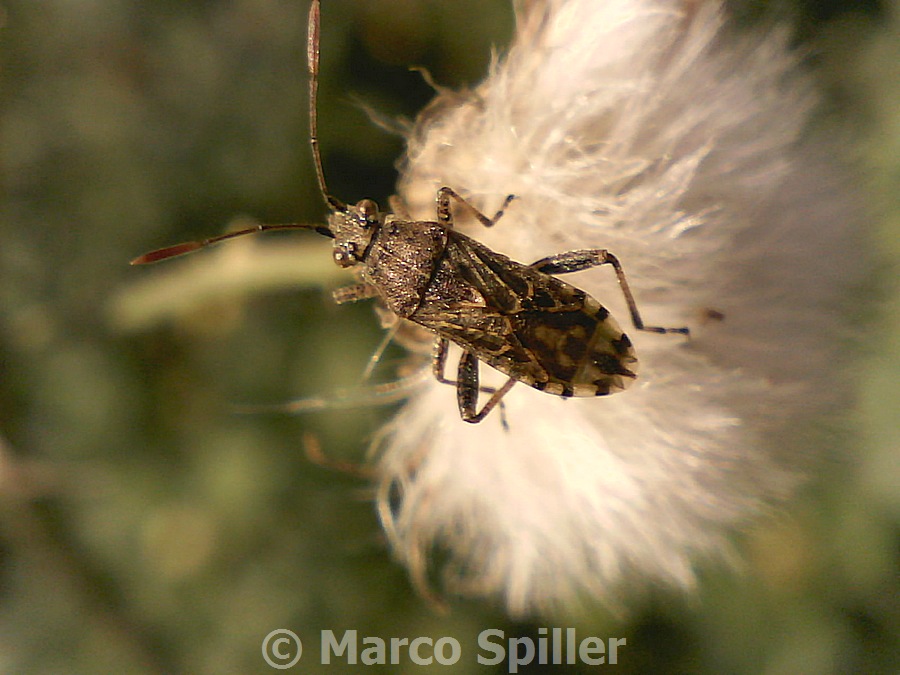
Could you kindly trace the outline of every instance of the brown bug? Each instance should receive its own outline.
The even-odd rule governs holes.
[[[188,253],[225,240],[269,230],[310,229],[333,239],[333,257],[338,266],[356,268],[362,283],[336,290],[334,296],[338,304],[376,297],[397,317],[421,326],[434,334],[433,373],[439,382],[456,386],[459,412],[464,422],[480,423],[517,381],[547,393],[565,397],[604,396],[624,389],[635,379],[637,361],[631,341],[601,304],[583,291],[552,276],[609,264],[614,268],[636,329],[649,332],[690,334],[688,328],[666,328],[644,325],[618,259],[604,249],[575,250],[544,258],[529,265],[517,263],[453,229],[451,199],[467,209],[486,227],[495,225],[514,196],[508,196],[499,211],[489,219],[448,186],[437,191],[437,221],[417,221],[398,215],[405,211],[398,199],[391,199],[392,213],[381,212],[375,202],[366,198],[349,206],[328,193],[318,145],[317,114],[320,2],[313,0],[309,14],[307,46],[310,106],[310,144],[320,191],[330,211],[326,225],[292,224],[265,225],[152,251],[133,260],[131,264],[146,264]],[[479,360],[509,376],[499,389],[479,385]],[[455,381],[444,376],[449,341],[463,348]],[[480,391],[492,395],[480,410],[476,407]]]

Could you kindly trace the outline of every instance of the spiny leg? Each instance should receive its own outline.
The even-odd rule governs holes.
[[[451,188],[445,186],[439,189],[437,196],[437,217],[439,222],[448,227],[453,227],[453,220],[450,205],[450,198],[452,198],[465,207],[486,227],[491,227],[504,215],[505,209],[512,200],[515,199],[515,195],[509,194],[493,218],[489,218],[478,210],[470,203]]]
[[[541,259],[528,266],[543,273],[556,275],[580,271],[606,264],[612,265],[615,270],[619,284],[627,303],[632,321],[636,329],[649,332],[662,333],[676,333],[690,335],[688,327],[676,328],[667,328],[655,326],[646,326],[641,317],[624,272],[617,258],[605,249],[586,249],[571,251]]]
[[[504,385],[496,390],[480,411],[476,412],[478,393],[480,389],[478,371],[479,363],[477,357],[472,353],[464,351],[459,363],[457,382],[457,397],[460,414],[463,420],[470,423],[480,423],[498,403],[502,406],[501,400],[516,382],[515,378],[510,377]],[[504,416],[501,411],[501,422],[504,428],[508,430],[508,425]]]

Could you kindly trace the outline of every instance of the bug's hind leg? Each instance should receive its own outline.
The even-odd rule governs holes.
[[[686,335],[691,335],[688,327],[670,328],[645,325],[643,321],[621,265],[615,256],[604,249],[585,249],[571,251],[541,259],[528,266],[543,273],[556,275],[575,272],[606,264],[613,266],[621,289],[626,301],[631,316],[632,322],[636,329],[643,331],[659,333],[676,333]]]
[[[489,218],[478,210],[470,203],[451,188],[445,186],[440,189],[437,194],[437,218],[440,223],[448,227],[453,227],[453,219],[450,206],[450,199],[452,198],[460,204],[464,206],[486,227],[491,227],[504,215],[506,207],[516,196],[511,194],[506,197],[501,207],[493,217]]]

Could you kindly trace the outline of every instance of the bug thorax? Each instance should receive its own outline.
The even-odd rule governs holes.
[[[373,237],[384,222],[385,214],[379,211],[377,204],[373,200],[363,199],[355,205],[345,205],[332,211],[328,218],[328,228],[334,238],[333,256],[336,264],[342,267],[350,267],[363,261],[366,252]]]

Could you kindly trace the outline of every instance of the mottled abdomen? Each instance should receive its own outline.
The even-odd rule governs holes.
[[[580,310],[523,312],[513,320],[513,330],[521,346],[532,354],[538,368],[532,368],[530,373],[510,373],[536,389],[561,396],[602,396],[625,389],[636,378],[637,362],[631,342],[605,308],[588,295]]]
[[[447,303],[424,303],[410,316],[410,320],[457,344],[486,364],[523,383],[550,394],[565,396],[601,396],[624,390],[636,376],[637,361],[630,341],[606,309],[583,291],[551,277],[523,268],[522,276],[531,286],[518,295],[511,310],[487,305],[486,299],[457,300]]]

